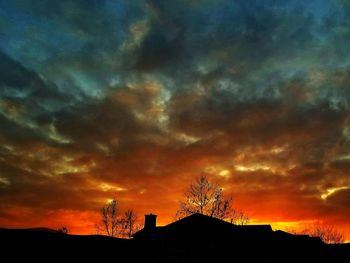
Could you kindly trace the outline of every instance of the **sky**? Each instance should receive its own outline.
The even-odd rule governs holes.
[[[166,224],[172,221],[185,190],[194,179],[204,172],[212,182],[222,186],[225,194],[233,196],[234,206],[248,213],[253,223],[270,223],[275,228],[299,227],[322,219],[345,233],[346,240],[350,240],[350,22],[350,0],[292,0],[288,1],[266,0],[133,0],[1,0],[0,5],[0,227],[22,227],[45,226],[55,228],[66,225],[72,233],[85,234],[93,233],[95,224],[99,222],[99,210],[110,198],[118,198],[121,210],[133,208],[142,220],[143,214],[151,212],[157,214],[159,224]]]

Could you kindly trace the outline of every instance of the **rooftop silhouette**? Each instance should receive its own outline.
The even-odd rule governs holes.
[[[219,237],[228,235],[232,235],[238,237],[242,235],[271,235],[273,232],[270,225],[250,225],[238,226],[233,224],[216,218],[201,214],[196,213],[164,226],[156,226],[156,221],[152,222],[153,226],[150,227],[149,218],[153,216],[152,220],[155,220],[156,216],[151,214],[145,216],[145,227],[132,236],[137,239],[148,238],[170,237],[192,234],[198,236],[207,236],[205,237],[214,236]]]

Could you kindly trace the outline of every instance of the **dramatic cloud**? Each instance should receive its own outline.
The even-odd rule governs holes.
[[[247,211],[255,222],[271,223],[277,227],[293,227],[315,220],[324,219],[342,229],[350,240],[349,206],[350,196],[350,46],[350,3],[344,0],[280,1],[200,0],[74,1],[30,1],[13,0],[0,2],[0,226],[19,227],[42,225],[56,227],[67,225],[75,233],[92,233],[100,208],[109,198],[118,197],[123,208],[132,207],[141,215],[150,211],[158,213],[162,224],[170,222],[175,214],[182,192],[191,181],[202,172],[224,187],[225,192],[234,196],[236,206]]]

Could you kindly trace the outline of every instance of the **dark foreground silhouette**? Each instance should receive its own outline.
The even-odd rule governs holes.
[[[320,239],[302,235],[294,235],[281,231],[273,231],[269,225],[257,226],[252,225],[242,226],[237,226],[218,219],[198,214],[195,214],[163,227],[156,227],[156,215],[146,215],[145,228],[134,234],[133,239],[128,240],[95,235],[88,236],[70,235],[47,229],[0,229],[0,251],[3,258],[8,258],[7,262],[22,262],[26,261],[43,262],[55,262],[61,260],[83,262],[84,260],[100,262],[107,260],[114,262],[267,262],[271,263],[278,262],[339,262],[350,263],[350,244],[331,245],[324,244]]]

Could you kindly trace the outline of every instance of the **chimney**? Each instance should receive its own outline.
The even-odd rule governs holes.
[[[145,215],[145,218],[144,229],[155,229],[156,227],[156,218],[158,216],[151,213],[147,215]]]

